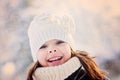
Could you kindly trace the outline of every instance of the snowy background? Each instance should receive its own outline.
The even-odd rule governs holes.
[[[95,59],[101,69],[105,69],[110,72],[109,77],[113,80],[120,80],[120,67],[119,69],[120,63],[120,0],[0,0],[0,80],[26,80],[26,76],[27,70],[29,66],[32,62],[32,59],[29,44],[28,42],[27,31],[30,21],[32,20],[35,15],[40,14],[46,12],[51,12],[64,13],[68,13],[72,15],[74,17],[76,25],[76,36],[74,36],[77,48],[81,50],[84,50],[88,52],[92,56],[96,56],[96,58]]]

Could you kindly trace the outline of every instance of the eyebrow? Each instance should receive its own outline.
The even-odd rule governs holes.
[[[46,43],[45,45],[44,43],[39,49],[44,48],[42,47],[47,47]]]
[[[65,43],[65,41],[59,40],[58,41],[57,39],[56,44],[62,43]]]

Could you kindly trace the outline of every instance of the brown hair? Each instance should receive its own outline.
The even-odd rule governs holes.
[[[88,74],[93,80],[105,80],[105,79],[104,75],[108,72],[102,71],[101,71],[93,59],[95,57],[90,57],[87,52],[83,51],[78,51],[80,50],[75,51],[71,50],[72,51],[71,54],[72,52],[72,57],[76,56],[77,57],[78,57],[85,70]],[[31,68],[30,70],[29,68],[28,77],[27,75],[27,80],[33,80],[32,76],[34,72],[36,69],[36,68],[41,67],[43,67],[39,64],[38,60]]]

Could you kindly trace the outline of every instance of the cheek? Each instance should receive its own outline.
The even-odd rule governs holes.
[[[69,59],[71,56],[71,49],[69,45],[64,46],[61,50],[63,51],[63,52],[65,59]]]
[[[36,56],[37,56],[37,58],[39,62],[42,66],[46,66],[46,55],[44,51],[39,51]]]

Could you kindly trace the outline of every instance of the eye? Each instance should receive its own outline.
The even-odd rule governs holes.
[[[48,47],[45,45],[43,45],[38,49],[42,49]]]
[[[60,44],[65,43],[64,41],[57,41],[56,44]]]

